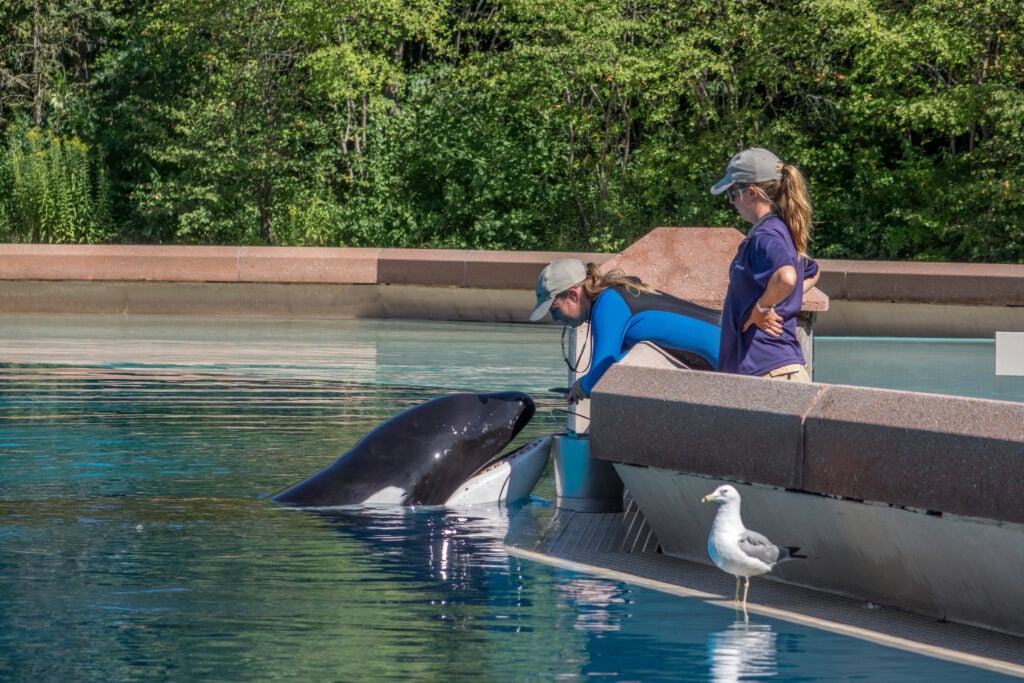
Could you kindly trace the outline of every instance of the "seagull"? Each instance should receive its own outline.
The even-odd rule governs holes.
[[[712,501],[719,505],[708,539],[708,552],[715,565],[725,572],[736,576],[736,589],[735,600],[739,602],[740,577],[745,579],[742,604],[745,611],[750,577],[770,572],[777,563],[787,560],[808,557],[797,553],[799,547],[777,546],[763,535],[745,528],[740,514],[741,498],[737,490],[731,485],[723,485],[701,499],[701,503]]]

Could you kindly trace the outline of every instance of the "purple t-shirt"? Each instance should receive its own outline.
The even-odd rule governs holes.
[[[723,308],[718,366],[719,371],[749,375],[760,375],[789,364],[804,364],[805,360],[796,335],[797,317],[802,307],[804,278],[813,276],[819,269],[813,258],[799,258],[787,226],[780,217],[772,215],[755,227],[741,244],[730,267],[729,284]],[[797,274],[797,282],[791,293],[775,306],[775,312],[783,318],[783,334],[774,338],[752,324],[744,334],[741,329],[774,272],[785,265],[793,265]]]

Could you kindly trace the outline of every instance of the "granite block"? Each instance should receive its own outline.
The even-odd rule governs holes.
[[[804,490],[862,500],[877,501],[918,509],[1024,523],[1024,505],[1020,497],[1024,487],[1024,404],[1017,403],[845,386],[832,386],[811,409],[805,420]]]
[[[0,279],[18,280],[199,281],[232,282],[237,279],[237,247],[141,246],[113,245],[64,245],[20,244],[3,246],[3,257],[0,261]]]
[[[708,308],[721,310],[728,286],[730,265],[745,235],[732,228],[659,227],[648,233],[602,267],[605,272],[616,269],[641,278],[644,282],[661,291]],[[817,288],[805,293],[803,311],[823,311],[828,309],[828,297]]]
[[[238,280],[246,282],[375,284],[377,280],[377,265],[381,250],[376,248],[299,248],[277,247],[243,247],[238,249]]]
[[[895,301],[904,302],[982,305],[1024,305],[1024,264],[983,264],[828,260],[819,262],[823,271],[818,286],[831,297],[862,301]]]
[[[743,237],[742,233],[732,228],[703,228],[659,227],[651,231],[631,245],[618,256],[605,263],[601,270],[607,272],[616,268],[626,274],[639,277],[646,283],[662,291],[709,308],[721,310],[727,289],[729,266]]]
[[[801,487],[803,455],[802,418],[825,386],[701,371],[640,367],[618,364],[609,369],[591,394],[591,447],[594,458],[741,481],[749,481],[789,488]]]

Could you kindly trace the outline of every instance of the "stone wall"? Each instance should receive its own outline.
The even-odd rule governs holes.
[[[997,401],[838,385],[797,383],[726,374],[636,366],[628,358],[610,369],[596,386],[591,398],[591,453],[595,458],[706,476],[917,509],[935,514],[951,514],[1024,524],[1024,507],[1019,496],[1024,489],[1024,403]]]
[[[435,319],[526,321],[537,274],[551,259],[569,256],[628,271],[688,300],[712,307],[721,306],[728,263],[743,234],[731,228],[658,228],[620,254],[443,250],[248,247],[0,244],[0,312],[67,313],[271,315],[330,317],[423,317]],[[821,260],[820,293],[808,297],[807,310],[816,316],[815,328],[818,334],[887,336],[991,336],[994,331],[1024,331],[1024,265],[898,263]]]

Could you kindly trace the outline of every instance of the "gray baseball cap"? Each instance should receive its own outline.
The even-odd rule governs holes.
[[[712,195],[719,195],[730,187],[735,184],[745,185],[776,180],[781,180],[783,163],[778,157],[767,149],[759,148],[748,148],[733,156],[727,167],[725,176],[712,187],[710,191]]]
[[[577,259],[560,259],[551,262],[540,274],[536,283],[536,306],[529,317],[530,321],[537,321],[544,317],[549,311],[554,298],[575,286],[584,282],[587,277],[587,270],[583,262]]]

